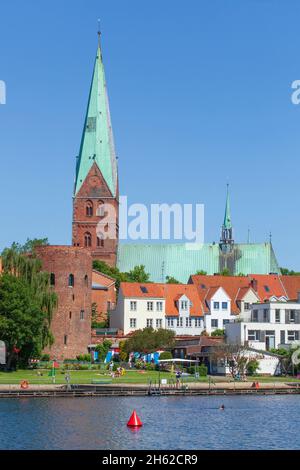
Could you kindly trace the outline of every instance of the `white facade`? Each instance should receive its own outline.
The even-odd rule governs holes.
[[[273,301],[266,303],[252,304],[250,315],[244,316],[245,321],[238,322],[226,325],[226,339],[228,343],[246,345],[252,348],[263,350],[269,350],[273,348],[277,349],[282,346],[289,346],[300,341],[300,303],[279,301]]]
[[[280,374],[280,365],[278,357],[269,353],[265,352],[266,351],[261,352],[249,349],[244,351],[244,356],[251,360],[257,360],[259,364],[259,367],[257,371],[257,374],[274,376]],[[212,373],[219,375],[231,375],[230,369],[229,365],[224,362],[226,361],[218,361],[218,364],[212,364]]]
[[[115,310],[111,312],[110,319],[110,327],[123,330],[124,335],[136,330],[148,327],[159,328],[165,328],[165,298],[160,298],[148,297],[124,298],[123,294],[120,289],[117,305]]]
[[[219,287],[216,291],[207,302],[209,309],[210,313],[205,313],[204,324],[204,328],[208,334],[210,334],[217,329],[224,329],[227,324],[234,321],[236,319],[236,315],[232,314],[231,309],[231,300],[230,298],[222,287]]]
[[[169,329],[174,330],[176,335],[189,335],[193,336],[196,335],[200,335],[204,328],[204,322],[203,317],[197,316],[191,314],[191,303],[189,299],[186,295],[182,295],[177,301],[178,315],[176,316],[166,316],[165,321],[165,328]]]

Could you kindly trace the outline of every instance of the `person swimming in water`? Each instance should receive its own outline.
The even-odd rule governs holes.
[[[222,404],[219,409],[221,410],[225,410],[225,408],[224,404]]]

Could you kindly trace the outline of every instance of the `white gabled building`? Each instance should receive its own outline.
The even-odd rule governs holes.
[[[136,330],[146,328],[144,327],[165,328],[165,299],[163,286],[159,284],[148,283],[144,284],[123,282],[120,286],[117,304],[115,310],[110,313],[110,327],[122,330],[125,335]]]
[[[123,331],[125,335],[138,329],[142,329],[146,327],[161,328],[167,328],[175,331],[176,335],[200,335],[204,328],[204,321],[202,305],[195,286],[178,284],[131,283],[123,282],[120,287],[117,305],[115,310],[111,312],[110,319],[110,327],[119,329]]]
[[[245,345],[255,349],[264,350],[276,349],[280,347],[288,347],[300,341],[300,299],[296,302],[291,302],[282,297],[279,299],[272,297],[269,302],[252,304],[250,313],[242,317],[241,321],[226,325],[226,342]]]
[[[219,287],[212,287],[206,290],[203,294],[201,299],[204,310],[204,327],[206,331],[209,335],[214,331],[218,329],[224,329],[226,324],[235,320],[236,316],[232,311],[231,300],[230,296],[227,293],[222,287],[218,286]]]

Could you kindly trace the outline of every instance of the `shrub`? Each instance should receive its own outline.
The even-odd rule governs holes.
[[[214,336],[224,336],[225,332],[225,330],[223,329],[217,329],[215,330],[211,333],[212,338]]]
[[[255,359],[251,360],[250,360],[247,365],[247,371],[248,375],[255,375],[255,374],[259,368],[259,362]]]
[[[76,356],[77,360],[83,362],[91,362],[91,354],[84,354]]]
[[[207,375],[208,370],[207,366],[203,365],[205,364],[200,364],[199,369],[199,375],[202,377],[206,377]]]
[[[159,357],[160,360],[164,360],[171,359],[173,358],[172,353],[169,351],[165,351],[161,353]]]
[[[50,361],[50,355],[48,354],[43,354],[40,359],[41,361],[46,362]]]

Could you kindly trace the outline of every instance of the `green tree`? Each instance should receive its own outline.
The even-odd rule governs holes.
[[[212,337],[217,336],[224,336],[225,334],[225,330],[223,329],[217,329],[215,330],[211,333],[211,335]]]
[[[30,357],[39,357],[44,347],[52,344],[53,339],[49,329],[49,319],[45,309],[41,308],[40,299],[36,296],[33,288],[23,278],[8,274],[3,274],[0,279],[0,337],[6,344],[8,355],[7,369],[16,361],[17,351],[19,360],[23,364],[27,364]]]
[[[172,276],[166,276],[166,283],[169,284],[178,284],[180,283],[177,279]]]
[[[15,277],[26,286],[28,287],[33,308],[38,308],[43,315],[44,321],[42,331],[42,339],[41,343],[43,347],[51,345],[54,340],[50,328],[53,313],[57,305],[57,296],[50,284],[50,274],[46,272],[42,271],[41,261],[37,258],[33,252],[24,254],[23,248],[14,244],[11,248],[6,248],[2,254],[3,267],[4,273]],[[26,356],[24,347],[20,357]],[[17,344],[14,344],[18,349],[21,347]],[[11,300],[13,304],[13,296]],[[1,328],[0,335],[1,337]]]
[[[119,350],[120,348],[119,356],[121,361],[126,362],[128,359],[128,354],[126,350],[126,341],[120,341],[119,344]]]
[[[140,266],[135,266],[132,270],[126,273],[125,272],[126,280],[129,282],[134,282],[145,283],[150,282],[150,277],[149,273],[146,273],[144,265],[138,265]]]
[[[99,356],[99,361],[103,363],[108,352],[112,345],[112,342],[106,339],[104,339],[104,341],[96,346],[95,350],[98,352]]]
[[[207,275],[207,272],[203,270],[200,270],[196,272],[196,275]]]
[[[300,276],[300,272],[297,272],[293,270],[290,270],[287,268],[280,267],[281,274],[284,275],[293,276],[291,275]]]
[[[175,332],[171,330],[163,329],[144,328],[143,330],[139,330],[135,331],[132,335],[126,342],[125,348],[128,353],[134,351],[144,353],[150,353],[156,351],[160,349],[168,349],[174,346],[175,340]]]
[[[121,282],[127,281],[127,277],[125,273],[120,272],[118,268],[116,267],[111,267],[108,265],[103,261],[98,260],[94,260],[93,263],[93,269],[97,270],[98,271],[111,277],[111,278],[115,279],[116,283],[116,289],[118,292],[120,285]]]
[[[173,359],[172,353],[169,351],[165,351],[161,353],[159,358],[160,360],[164,360]]]

